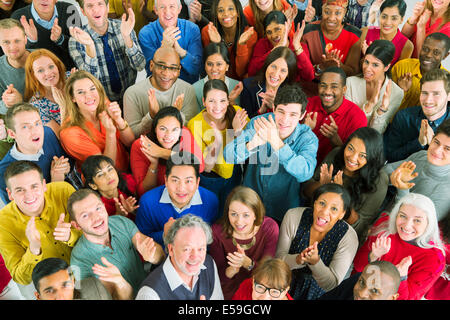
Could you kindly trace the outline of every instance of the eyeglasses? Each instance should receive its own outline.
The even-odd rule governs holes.
[[[279,298],[284,290],[287,290],[285,289],[282,290],[274,288],[269,288],[259,283],[255,282],[254,283],[254,288],[256,292],[260,294],[264,294],[268,289],[269,291],[269,295],[274,298]]]
[[[171,66],[167,66],[163,64],[161,64],[157,62],[153,62],[155,66],[156,67],[161,70],[163,71],[167,71],[166,70],[171,72],[174,73],[178,72],[181,68],[180,66],[175,67]]]

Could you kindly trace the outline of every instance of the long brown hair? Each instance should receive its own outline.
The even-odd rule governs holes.
[[[98,120],[98,115],[106,109],[106,105],[107,99],[106,94],[104,88],[98,79],[88,72],[87,71],[79,70],[72,74],[67,80],[64,88],[65,100],[66,115],[65,119],[62,124],[62,129],[77,126],[87,133],[90,138],[97,144],[91,132],[86,125],[86,120],[79,108],[77,104],[73,101],[74,95],[74,85],[76,81],[84,79],[88,79],[92,81],[96,88],[98,92],[99,96],[99,103],[97,107],[96,114]]]
[[[65,83],[66,73],[66,69],[63,63],[55,54],[50,51],[46,49],[38,49],[31,52],[26,61],[25,66],[25,90],[24,97],[25,101],[29,101],[32,96],[38,93],[41,97],[45,95],[45,88],[34,75],[33,65],[36,60],[42,57],[47,57],[51,59],[58,69],[59,73],[59,77],[58,86],[63,87]]]
[[[258,7],[255,2],[255,0],[249,0],[249,4],[254,16],[255,25],[255,29],[261,38],[264,34],[264,29],[263,22],[265,15]],[[273,0],[273,6],[272,11],[283,11],[283,8],[281,0]],[[289,32],[288,29],[287,32]]]

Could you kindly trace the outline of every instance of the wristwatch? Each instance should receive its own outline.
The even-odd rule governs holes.
[[[250,271],[254,268],[254,262],[255,261],[251,260],[251,264],[247,267],[247,270]]]

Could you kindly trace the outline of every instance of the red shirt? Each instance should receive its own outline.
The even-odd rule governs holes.
[[[118,189],[119,194],[123,195],[125,199],[129,197],[130,196],[136,196],[137,186],[136,182],[132,175],[126,173],[122,173],[122,177],[125,181],[127,185],[128,189],[132,194],[128,194],[119,189],[119,191]],[[109,216],[116,215],[116,210],[114,198],[108,199],[103,196],[101,196],[102,201],[104,204]],[[134,221],[134,216],[130,215],[127,217]]]
[[[242,282],[232,298],[232,300],[252,300],[252,295],[253,287],[252,278],[248,278]],[[293,300],[293,298],[287,292],[286,296],[288,300]]]
[[[1,255],[0,256],[0,295],[4,289],[8,284],[12,278],[8,270],[5,265],[4,261]]]
[[[139,138],[133,142],[130,154],[130,164],[133,176],[137,184],[137,194],[140,196],[145,193],[143,186],[143,182],[147,173],[148,169],[151,164],[149,160],[140,149],[141,143]],[[203,172],[204,168],[204,163],[202,151],[195,141],[190,131],[185,127],[183,127],[179,145],[180,143],[180,151],[185,150],[195,155],[200,160],[200,172]],[[157,170],[157,185],[163,185],[165,180],[164,178],[166,169],[165,163],[160,162],[159,160]]]
[[[319,142],[317,157],[317,163],[321,163],[325,157],[334,147],[328,138],[322,135],[319,130],[323,123],[330,124],[331,122],[329,116],[332,116],[338,127],[338,134],[343,143],[344,143],[351,134],[358,128],[367,126],[367,118],[363,111],[354,103],[344,98],[342,104],[337,110],[330,114],[328,114],[322,106],[322,103],[319,96],[308,98],[308,103],[306,107],[306,112],[317,112],[317,122],[313,131],[318,138]]]
[[[398,292],[399,294],[399,300],[420,300],[429,290],[441,274],[445,265],[445,258],[440,250],[436,248],[421,248],[415,245],[402,240],[397,233],[389,236],[391,240],[391,248],[389,252],[381,257],[381,260],[390,262],[396,265],[404,258],[408,256],[412,256],[412,263],[408,270],[407,280],[401,281]],[[370,236],[356,254],[354,261],[354,272],[362,272],[364,268],[368,263],[368,256],[371,251],[372,245],[376,240],[378,236]],[[384,215],[373,225],[376,226],[388,220],[388,216]]]

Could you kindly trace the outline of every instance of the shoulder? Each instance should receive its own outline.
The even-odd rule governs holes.
[[[321,30],[320,27],[320,21],[316,21],[311,23],[306,24],[306,26],[304,30],[304,35],[306,35],[308,33],[319,32]]]
[[[207,202],[208,206],[210,203],[210,201],[218,202],[218,199],[215,193],[203,187],[199,186],[198,189],[199,192],[203,203]]]
[[[151,203],[156,206],[159,202],[161,196],[165,187],[165,185],[161,185],[148,191],[143,194],[140,200],[140,203]]]
[[[286,224],[291,225],[297,227],[306,209],[309,209],[306,207],[296,207],[298,208],[293,208],[288,210],[285,215],[283,219],[283,224]]]
[[[51,182],[46,184],[47,188],[46,194],[51,195],[56,195],[60,196],[64,194],[65,193],[67,197],[71,195],[75,190],[75,189],[72,185],[67,182],[63,181],[58,181],[60,182]]]
[[[361,30],[358,28],[350,24],[346,24],[345,23],[343,31],[344,30],[349,33],[352,34],[358,38],[360,38],[361,34]]]
[[[11,14],[11,18],[19,20],[22,15],[23,15],[27,17],[31,17],[31,5],[32,4],[28,5],[15,11]]]

